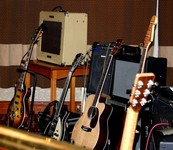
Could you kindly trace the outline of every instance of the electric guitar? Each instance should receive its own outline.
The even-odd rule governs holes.
[[[29,49],[25,55],[23,57],[21,61],[20,68],[20,72],[18,80],[15,85],[15,89],[14,96],[10,102],[8,106],[7,113],[7,126],[9,126],[17,128],[21,128],[26,127],[28,120],[29,110],[28,101],[31,93],[31,89],[30,88],[26,89],[25,83],[25,79],[27,71],[27,70],[32,53],[33,48],[35,44],[36,43],[37,43],[40,36],[42,35],[44,29],[45,31],[46,29],[46,28],[42,23],[36,30],[36,31],[33,36],[32,39]],[[25,61],[24,59],[25,57]]]
[[[109,54],[107,59],[106,60],[105,67],[102,73],[95,95],[91,95],[87,98],[84,112],[76,123],[73,129],[71,139],[71,143],[72,143],[79,146],[90,149],[105,149],[108,139],[109,130],[108,129],[108,121],[110,116],[112,112],[112,108],[110,105],[106,105],[103,101],[102,97],[101,96],[102,91],[108,71],[114,55],[115,55],[120,51],[123,40],[117,40],[116,45],[115,43],[115,48],[113,48]]]
[[[127,109],[126,117],[125,120],[125,124],[122,137],[120,148],[120,150],[132,150],[133,148],[134,141],[137,123],[138,117],[139,112],[143,105],[145,105],[146,102],[147,104],[147,95],[150,94],[150,89],[152,88],[145,83],[150,82],[151,86],[153,82],[155,78],[155,77],[153,73],[144,73],[145,64],[147,55],[149,48],[150,45],[153,40],[154,34],[155,26],[157,22],[157,18],[156,16],[152,16],[147,32],[146,36],[144,40],[144,47],[140,62],[140,65],[138,73],[136,76],[134,83],[134,87],[133,87],[129,102],[130,102],[130,106]],[[141,88],[139,85],[139,84],[143,84]],[[144,92],[143,94],[141,93]]]
[[[73,73],[77,67],[78,66],[80,65],[83,59],[84,59],[83,54],[79,53],[80,54],[77,54],[75,59],[69,72],[63,88],[63,90],[60,99],[56,105],[58,106],[55,106],[52,119],[51,120],[48,124],[44,131],[43,135],[46,135],[53,138],[57,140],[63,140],[64,138],[64,127],[66,127],[62,124],[65,124],[62,122],[63,120],[66,121],[68,116],[70,112],[65,112],[65,114],[63,115],[61,114],[62,110],[62,107],[64,103],[68,89],[71,79]]]
[[[134,139],[136,130],[136,127],[138,119],[138,115],[141,109],[146,103],[151,102],[147,98],[150,93],[151,88],[154,83],[155,75],[152,73],[137,73],[136,76],[132,90],[132,91],[129,102],[130,105],[129,106],[127,109],[127,113],[126,115],[125,122],[122,139],[121,143],[120,150],[133,150]]]

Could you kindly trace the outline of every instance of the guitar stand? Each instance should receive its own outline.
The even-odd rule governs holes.
[[[37,78],[34,72],[30,71],[26,71],[29,73],[34,77],[34,81],[32,95],[30,107],[29,117],[28,126],[28,131],[30,131],[32,124],[32,117],[34,113],[33,107],[34,105],[35,92],[37,80]]]

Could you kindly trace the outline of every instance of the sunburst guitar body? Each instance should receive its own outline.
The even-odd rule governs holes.
[[[7,124],[10,126],[17,127],[17,128],[21,128],[23,126],[27,125],[29,113],[29,110],[28,101],[31,94],[31,89],[26,90],[26,88],[25,88],[22,90],[20,90],[17,86],[15,89],[15,92],[14,96],[10,102],[8,109],[8,120]]]

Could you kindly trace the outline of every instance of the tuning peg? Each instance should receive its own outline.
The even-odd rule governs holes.
[[[142,93],[138,90],[136,90],[134,94],[135,96],[136,97],[140,97],[138,96]]]
[[[140,102],[141,106],[144,106],[147,102],[146,98],[142,98]]]
[[[132,107],[135,107],[137,105],[138,101],[135,99],[133,99],[131,105],[132,103]]]
[[[137,85],[139,90],[140,87],[141,89],[143,85],[144,85],[142,81],[140,80],[139,80]]]
[[[147,84],[147,87],[150,88],[153,86],[154,82],[151,80],[149,80]]]
[[[150,90],[149,89],[145,89],[143,93],[144,97],[146,97],[150,94]]]

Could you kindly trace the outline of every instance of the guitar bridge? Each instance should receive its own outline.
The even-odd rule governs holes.
[[[91,132],[92,129],[88,127],[82,125],[81,129],[82,127],[82,131],[83,130],[87,132]]]

